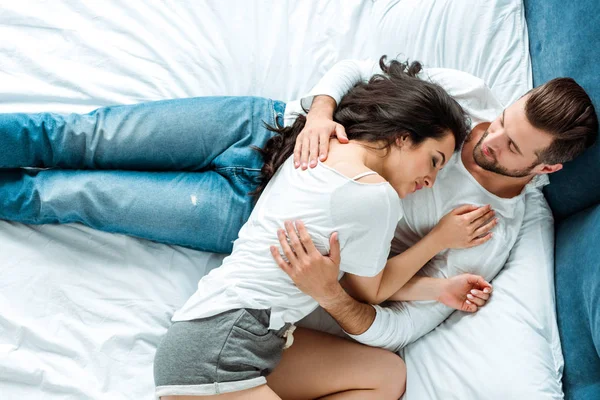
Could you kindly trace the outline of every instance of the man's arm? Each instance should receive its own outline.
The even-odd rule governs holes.
[[[332,286],[326,295],[318,300],[319,305],[333,317],[344,331],[351,335],[360,335],[367,331],[375,319],[376,315],[376,311],[371,305],[359,302],[352,297],[338,284],[337,286]]]
[[[339,103],[342,97],[353,87],[358,83],[367,81],[375,74],[382,73],[377,60],[344,60],[335,64],[320,80],[312,89],[309,93],[301,98],[301,106],[310,111],[315,104],[313,102],[316,96],[325,95],[331,97],[334,101],[334,109]]]
[[[343,290],[338,280],[340,260],[340,246],[336,232],[330,236],[330,254],[326,256],[321,255],[314,245],[302,221],[297,221],[296,226],[300,239],[294,233],[290,236],[290,241],[296,250],[292,250],[284,229],[277,232],[283,252],[289,261],[285,261],[275,246],[270,247],[271,254],[277,263],[290,277],[299,289],[313,298],[330,314],[347,333],[358,335],[362,334],[369,329],[375,319],[375,309],[370,305],[358,302]],[[294,231],[293,226],[288,232]]]
[[[335,319],[345,332],[364,344],[392,349],[398,346],[398,343],[405,343],[411,332],[410,315],[405,315],[397,320],[394,317],[395,311],[389,309],[358,302],[343,289],[338,281],[340,260],[340,245],[335,232],[330,238],[330,254],[326,256],[321,255],[314,245],[302,221],[296,221],[297,236],[293,226],[286,222],[289,236],[282,230],[278,230],[278,238],[283,251],[289,262],[284,260],[275,245],[270,248],[271,253],[276,262],[290,277],[299,289],[312,297]],[[473,312],[477,310],[477,306],[466,301],[466,294],[475,288],[482,291],[476,303],[482,306],[489,297],[492,287],[479,276],[464,274],[446,281],[450,284],[444,284],[438,298],[442,300],[445,295],[449,305],[465,311]],[[411,292],[426,291],[439,284],[440,280],[429,278],[414,277]],[[385,337],[392,342],[382,341],[381,337]],[[293,251],[288,241],[288,236],[291,243],[295,250]],[[485,288],[490,290],[483,294]],[[392,340],[395,336],[399,340]]]

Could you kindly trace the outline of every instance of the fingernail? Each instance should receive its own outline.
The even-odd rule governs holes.
[[[300,163],[299,162],[295,162],[294,164],[296,168],[300,166]]]
[[[325,159],[325,155],[322,155],[319,157],[321,161],[324,161]]]
[[[474,299],[474,298],[471,294],[467,294],[467,298],[470,299]]]
[[[471,290],[471,294],[475,295],[476,294],[476,290],[472,289],[474,290]]]
[[[302,163],[302,168],[307,168],[307,163]]]
[[[473,304],[468,300],[466,300],[466,303],[470,305]]]
[[[311,161],[310,166],[314,168],[317,164],[316,160],[312,160],[314,161]]]
[[[490,292],[489,288],[485,288],[483,291],[485,292],[483,293],[490,293]]]

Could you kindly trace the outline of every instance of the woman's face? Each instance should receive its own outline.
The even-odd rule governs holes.
[[[397,141],[396,146],[392,146],[384,164],[384,176],[396,191],[401,199],[402,198],[425,187],[432,187],[437,176],[438,171],[446,165],[453,153],[455,145],[455,140],[453,135],[449,132],[440,139],[427,139],[416,147],[407,135]]]

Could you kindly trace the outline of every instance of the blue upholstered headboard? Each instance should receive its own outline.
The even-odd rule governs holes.
[[[591,96],[596,108],[596,113],[600,112],[600,0],[578,0],[574,1],[556,0],[524,0],[529,35],[530,51],[532,61],[534,86],[538,86],[553,78],[565,76],[574,78]],[[565,164],[564,169],[550,176],[551,185],[546,187],[545,193],[556,218],[560,219],[600,202],[600,143],[597,143],[576,161]]]

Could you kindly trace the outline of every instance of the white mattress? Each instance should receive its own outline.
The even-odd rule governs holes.
[[[423,61],[425,65],[458,68],[483,78],[503,102],[508,103],[531,87],[529,58],[522,6],[519,1],[349,1],[237,0],[147,2],[141,0],[67,1],[4,1],[0,5],[0,112],[87,112],[99,106],[205,95],[259,95],[290,101],[308,90],[335,62],[347,58],[373,58],[385,53]],[[152,362],[155,348],[169,325],[171,315],[195,289],[198,278],[220,263],[221,256],[100,232],[78,225],[32,226],[0,221],[0,399],[151,399],[153,394]]]

